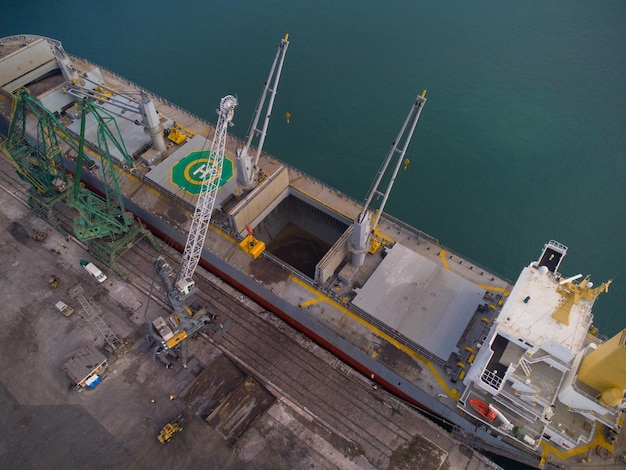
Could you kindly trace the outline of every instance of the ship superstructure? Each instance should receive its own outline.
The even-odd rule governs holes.
[[[261,151],[252,160],[248,145],[228,135],[224,146],[225,152],[209,230],[201,254],[200,264],[260,303],[375,382],[452,426],[456,435],[475,446],[537,467],[552,462],[578,461],[598,446],[618,457],[607,430],[619,428],[625,383],[607,381],[595,371],[611,370],[625,343],[618,338],[604,344],[590,333],[593,301],[606,286],[593,287],[588,278],[563,279],[557,270],[567,248],[551,241],[538,261],[525,268],[515,285],[440,245],[436,239],[382,212],[369,212],[367,207]],[[215,130],[214,126],[119,76],[64,52],[59,42],[33,35],[0,39],[0,132],[7,134],[12,117],[13,92],[23,87],[58,118],[66,134],[77,140],[81,134],[79,101],[88,98],[114,115],[131,162],[115,149],[111,150],[125,207],[154,232],[183,250],[197,204]],[[96,127],[83,119],[85,144],[98,168]],[[99,171],[83,168],[82,183],[104,193]],[[61,142],[64,168],[74,174],[77,155]],[[30,114],[25,125],[29,135],[36,140],[37,117]],[[276,60],[282,66],[287,38],[281,40]],[[426,99],[419,94],[411,109],[420,111]],[[237,169],[238,158],[245,166],[245,179]],[[364,220],[377,221],[364,229]]]
[[[619,429],[622,411],[625,405],[623,395],[625,384],[622,371],[626,365],[624,330],[605,345],[589,334],[593,318],[591,308],[597,296],[608,289],[609,281],[595,288],[589,278],[581,275],[564,278],[557,272],[568,247],[551,240],[545,247],[539,260],[524,268],[485,341],[476,355],[473,365],[464,379],[465,389],[459,407],[507,437],[516,439],[533,451],[540,451],[540,446],[549,443],[565,451],[588,445],[594,441],[599,427]],[[471,406],[480,401],[498,412],[498,416],[487,416]]]

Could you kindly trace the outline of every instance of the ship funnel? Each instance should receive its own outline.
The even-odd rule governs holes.
[[[610,406],[616,406],[622,401],[624,392],[626,388],[626,328],[622,331],[590,353],[584,358],[581,364],[578,375],[578,380],[583,383],[591,387],[600,393],[603,401]]]

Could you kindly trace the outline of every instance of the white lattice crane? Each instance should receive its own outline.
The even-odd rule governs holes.
[[[218,118],[214,137],[212,141],[208,161],[202,169],[203,175],[201,188],[185,247],[180,268],[175,285],[181,297],[187,297],[196,290],[193,275],[199,262],[215,202],[216,196],[218,191],[225,151],[227,128],[232,121],[234,114],[234,110],[238,103],[236,98],[230,94],[221,99],[219,109],[217,110]]]

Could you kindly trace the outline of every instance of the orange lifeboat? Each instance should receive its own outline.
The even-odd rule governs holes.
[[[491,422],[495,420],[496,416],[496,412],[490,408],[488,404],[480,400],[476,399],[470,399],[470,404],[474,410],[475,410],[482,416]]]

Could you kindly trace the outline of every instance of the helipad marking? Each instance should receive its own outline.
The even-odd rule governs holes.
[[[209,151],[193,151],[184,157],[171,168],[171,179],[172,183],[188,192],[192,194],[199,194],[201,190],[203,179],[211,170],[210,166],[213,161]],[[234,174],[233,167],[233,161],[228,158],[223,158],[222,168],[217,170],[216,175],[220,176],[219,186],[222,186],[230,180]]]

